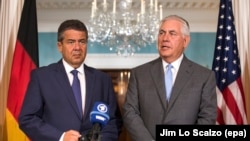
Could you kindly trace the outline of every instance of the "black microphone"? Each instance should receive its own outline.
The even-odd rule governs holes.
[[[88,136],[83,135],[77,140],[80,141],[88,141],[90,140],[86,137]]]
[[[94,105],[94,106],[91,113],[90,114],[90,120],[93,125],[92,129],[91,129],[87,135],[87,137],[89,140],[90,141],[100,141],[101,136],[100,134],[101,130],[108,122],[110,118],[109,115],[109,111],[108,107],[105,103],[101,102],[96,102]]]

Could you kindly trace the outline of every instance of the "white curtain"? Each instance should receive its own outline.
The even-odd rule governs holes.
[[[248,122],[250,125],[250,86],[249,88],[250,80],[250,9],[250,1],[248,0],[233,0],[232,2],[233,6],[233,10],[234,14],[236,31],[237,37],[239,54],[241,63],[242,77],[242,81],[244,89],[245,94],[246,106],[247,110]]]
[[[10,72],[12,63],[12,59],[18,30],[22,7],[24,2],[24,0],[1,0],[0,3],[0,33],[0,140],[4,140],[3,131],[5,112],[6,106],[6,102],[8,90]]]

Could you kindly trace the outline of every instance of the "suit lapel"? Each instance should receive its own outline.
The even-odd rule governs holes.
[[[164,75],[164,71],[162,66],[162,62],[161,58],[158,58],[152,65],[151,70],[151,74],[150,74],[154,82],[154,86],[155,86],[158,92],[157,93],[162,104],[162,106],[165,110],[167,106],[166,103],[166,96],[165,92]]]
[[[86,82],[86,90],[85,105],[84,115],[84,119],[87,118],[89,118],[89,115],[86,114],[92,112],[89,110],[92,110],[92,107],[89,107],[93,105],[94,104],[91,104],[93,100],[93,91],[95,84],[94,86],[95,79],[93,71],[91,71],[91,70],[88,66],[84,65],[84,69],[86,81],[85,84]]]
[[[75,100],[75,99],[71,86],[69,82],[69,80],[64,67],[62,61],[59,61],[58,64],[58,68],[57,66],[55,76],[57,80],[59,85],[61,85],[62,91],[61,90],[62,94],[62,95],[66,96],[74,110],[76,112],[80,119],[83,117],[81,116],[76,103]]]

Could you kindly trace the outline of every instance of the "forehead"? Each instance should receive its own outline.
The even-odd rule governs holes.
[[[179,21],[175,19],[169,19],[165,21],[164,21],[161,26],[160,28],[163,29],[171,29],[180,30],[182,25],[183,24]]]
[[[68,29],[70,30],[65,30],[64,32],[64,36],[67,37],[80,37],[78,36],[82,37],[85,37],[86,39],[86,32],[72,29]]]

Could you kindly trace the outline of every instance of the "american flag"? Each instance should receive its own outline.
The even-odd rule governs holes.
[[[240,61],[238,54],[237,41],[234,23],[234,18],[232,8],[232,0],[220,0],[220,6],[217,31],[213,63],[212,68],[216,74],[217,86],[216,90],[217,94],[217,99],[218,113],[217,120],[216,124],[224,125],[225,124],[234,124],[236,125],[247,124],[246,111],[245,102],[245,98],[241,80],[241,76]]]

